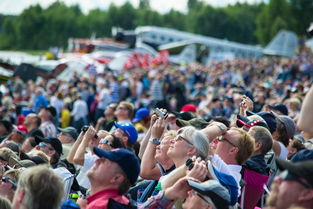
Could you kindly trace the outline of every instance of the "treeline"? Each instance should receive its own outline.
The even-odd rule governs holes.
[[[267,44],[275,34],[281,29],[287,29],[292,30],[299,35],[305,34],[305,30],[313,19],[312,13],[313,9],[313,0],[270,0],[268,4],[261,3],[252,5],[239,3],[221,8],[215,8],[206,4],[200,0],[188,0],[188,13],[183,13],[178,11],[172,10],[165,14],[161,14],[150,8],[149,0],[140,0],[139,8],[135,8],[128,2],[121,6],[117,6],[113,4],[105,11],[97,9],[91,11],[87,14],[83,14],[79,6],[66,6],[63,2],[57,1],[45,9],[38,5],[32,6],[26,9],[18,16],[8,16],[0,15],[0,49],[46,49],[51,46],[55,46],[66,47],[68,38],[72,37],[77,38],[87,38],[94,34],[98,37],[111,37],[111,27],[120,27],[124,29],[134,29],[138,26],[151,25],[173,28],[186,31],[249,44]]]

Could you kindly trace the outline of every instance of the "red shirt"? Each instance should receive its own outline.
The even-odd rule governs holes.
[[[120,203],[125,204],[129,204],[129,201],[125,196],[121,195],[118,194],[118,190],[116,189],[105,189],[103,190],[98,192],[88,197],[87,196],[87,200],[88,204],[86,209],[107,209],[107,206],[110,198],[111,198]]]

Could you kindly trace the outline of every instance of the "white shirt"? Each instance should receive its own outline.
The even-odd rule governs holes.
[[[50,121],[46,121],[44,122],[40,125],[40,129],[43,133],[45,138],[48,137],[57,137],[57,131],[55,125]]]
[[[101,90],[99,97],[98,109],[102,109],[104,110],[112,101],[111,95],[110,94],[109,89],[107,89],[105,88]]]
[[[81,118],[86,118],[88,114],[88,108],[86,102],[80,99],[81,100],[76,100],[74,103],[72,112],[71,113],[72,116],[74,116],[74,120],[77,121]]]
[[[278,157],[281,159],[286,160],[287,160],[288,152],[289,152],[287,148],[286,148],[284,144],[279,141],[277,141],[280,146],[280,153]]]
[[[90,189],[90,183],[88,178],[86,174],[87,174],[88,170],[95,164],[96,159],[98,159],[98,157],[97,156],[90,153],[86,153],[84,157],[84,164],[81,168],[79,173],[76,178],[80,186],[81,186],[87,189]]]

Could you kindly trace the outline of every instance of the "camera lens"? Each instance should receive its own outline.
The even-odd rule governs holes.
[[[89,127],[90,126],[86,125],[82,127],[81,131],[85,133],[88,129]]]

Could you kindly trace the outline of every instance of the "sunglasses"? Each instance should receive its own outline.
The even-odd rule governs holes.
[[[175,142],[180,141],[184,141],[189,144],[189,145],[194,146],[189,140],[185,138],[180,135],[177,135],[175,139]]]
[[[111,142],[104,138],[103,138],[98,142],[101,144],[105,144],[110,146],[111,148],[113,146]]]
[[[40,142],[39,145],[39,147],[45,148],[46,147],[50,150],[54,150],[54,148],[47,144],[43,142]]]
[[[279,176],[282,180],[288,180],[295,181],[299,183],[305,187],[306,188],[311,189],[313,188],[310,184],[306,183],[303,179],[300,179],[302,178],[298,176],[294,174],[293,174],[287,170],[283,171]]]
[[[12,185],[12,189],[14,189],[15,190],[17,186],[15,182],[8,177],[2,177],[1,181],[2,179],[2,182],[9,183]]]
[[[225,137],[226,136],[219,136],[217,137],[218,141],[225,141],[232,145],[232,146],[237,147],[239,146],[237,145],[236,145]]]

